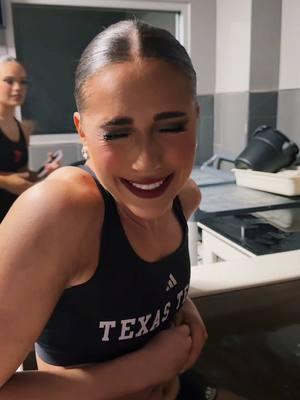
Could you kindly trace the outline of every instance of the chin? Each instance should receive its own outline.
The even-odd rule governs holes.
[[[24,103],[22,102],[17,101],[19,102],[15,101],[12,101],[14,102],[10,102],[9,105],[11,107],[17,107],[22,105]]]

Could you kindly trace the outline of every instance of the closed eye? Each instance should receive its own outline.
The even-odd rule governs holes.
[[[103,139],[107,141],[115,140],[120,139],[127,137],[131,133],[128,131],[119,131],[121,132],[116,131],[114,132],[104,132],[102,136]]]
[[[10,85],[13,85],[14,81],[13,79],[9,78],[4,78],[3,81]]]
[[[186,129],[186,124],[181,123],[179,124],[172,124],[160,127],[159,130],[159,132],[164,133],[177,133],[184,132]]]
[[[10,85],[13,85],[15,83],[19,83],[20,85],[24,85],[24,86],[28,85],[29,81],[25,79],[21,79],[20,81],[16,79],[12,78],[4,78],[3,81]]]

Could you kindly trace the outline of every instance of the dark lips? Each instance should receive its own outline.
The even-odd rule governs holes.
[[[127,180],[123,178],[120,179],[121,181],[126,187],[129,191],[138,197],[143,198],[148,198],[148,199],[157,197],[161,196],[169,185],[172,179],[173,175],[174,174],[170,174],[159,187],[151,190],[146,190],[140,189],[134,186]]]
[[[20,95],[15,95],[10,97],[15,101],[21,101],[22,100],[22,96]]]

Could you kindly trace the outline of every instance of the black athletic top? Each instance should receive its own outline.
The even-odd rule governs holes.
[[[22,168],[26,166],[28,162],[28,148],[24,134],[22,129],[20,123],[16,120],[20,134],[20,137],[18,142],[11,141],[3,132],[0,128],[0,172],[18,172]],[[2,221],[11,206],[18,196],[3,189],[0,189],[0,222]]]
[[[41,358],[48,363],[55,365],[68,366],[85,363],[101,362],[106,361],[133,351],[144,345],[147,341],[161,330],[168,327],[187,296],[190,278],[190,263],[188,249],[187,224],[178,197],[173,204],[173,211],[182,228],[183,238],[179,247],[170,255],[156,262],[146,262],[137,255],[129,243],[119,217],[115,201],[111,195],[96,181],[105,201],[105,215],[102,233],[101,254],[98,266],[92,278],[85,283],[69,288],[65,290],[36,344],[36,351]]]

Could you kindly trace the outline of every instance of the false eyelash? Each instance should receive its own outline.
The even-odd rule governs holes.
[[[20,80],[20,81],[13,79],[6,78],[4,79],[3,80],[3,81],[11,85],[12,85],[16,82],[17,82],[22,85],[28,85],[29,83],[29,81],[27,80]]]
[[[186,130],[186,125],[181,124],[183,125],[169,126],[160,128],[159,131],[165,133],[169,133],[167,132],[173,133],[177,133],[182,132]]]
[[[118,139],[125,137],[129,136],[128,135],[128,133],[123,132],[125,133],[104,133],[102,136],[103,139],[107,141]]]

